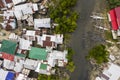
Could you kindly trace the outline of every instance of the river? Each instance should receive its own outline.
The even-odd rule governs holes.
[[[88,53],[88,50],[92,47],[98,43],[98,44],[102,42],[103,40],[104,42],[104,38],[100,35],[103,34],[99,31],[95,30],[95,28],[93,26],[93,21],[90,17],[91,13],[94,11],[101,12],[104,7],[103,7],[105,2],[103,1],[105,0],[78,0],[77,5],[76,3],[75,9],[80,15],[80,16],[77,23],[78,26],[74,33],[73,33],[71,37],[71,41],[70,45],[73,49],[75,52],[74,57],[73,55],[73,60],[75,64],[76,67],[74,72],[71,75],[71,76],[70,80],[89,80],[89,73],[91,66],[87,60],[86,61],[85,57]]]

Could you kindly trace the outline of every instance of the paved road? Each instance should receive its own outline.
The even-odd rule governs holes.
[[[74,72],[71,75],[71,79],[69,80],[88,80],[90,64],[89,65],[88,61],[86,61],[85,57],[88,53],[89,48],[90,48],[98,43],[100,43],[105,40],[101,37],[101,35],[100,31],[97,31],[94,29],[92,19],[90,17],[91,13],[96,9],[96,11],[100,12],[98,11],[100,9],[98,7],[98,10],[97,9],[98,5],[99,7],[102,6],[103,4],[103,0],[78,0],[77,4],[75,8],[80,14],[80,18],[78,20],[78,27],[74,33],[72,35],[71,44],[70,44],[74,51],[75,51],[75,56],[74,54],[73,59],[75,63],[76,68]]]

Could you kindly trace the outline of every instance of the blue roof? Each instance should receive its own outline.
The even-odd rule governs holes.
[[[8,73],[5,80],[14,80],[15,74],[12,72],[8,72]]]

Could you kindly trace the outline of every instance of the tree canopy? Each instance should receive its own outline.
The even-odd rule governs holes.
[[[68,63],[66,67],[68,71],[69,70],[71,72],[73,72],[75,68],[75,63],[74,65],[73,58],[74,52],[72,48],[68,48],[68,56],[67,54]]]
[[[72,10],[72,6],[74,6],[77,0],[54,0],[54,4],[56,5],[50,6],[49,12],[50,10],[50,16],[53,20],[54,22],[59,24],[55,29],[55,33],[63,33],[61,34],[69,33],[73,32],[76,28],[77,26],[77,22],[76,24],[78,17],[78,13],[76,11]]]
[[[103,44],[99,44],[101,45],[98,45],[94,47],[90,50],[88,55],[87,58],[88,59],[94,59],[97,64],[105,63],[108,62],[108,51],[106,50],[104,45]]]
[[[120,0],[107,0],[109,5],[110,9],[114,8],[118,6],[120,6]]]

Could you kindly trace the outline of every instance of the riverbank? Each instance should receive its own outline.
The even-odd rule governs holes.
[[[102,43],[104,42],[104,38],[102,36],[103,32],[102,34],[101,31],[95,29],[93,25],[93,21],[90,17],[90,15],[94,12],[102,12],[104,10],[104,6],[105,6],[104,0],[89,0],[89,3],[88,0],[78,0],[77,5],[76,3],[75,9],[79,14],[80,12],[80,16],[77,23],[78,26],[76,30],[72,35],[70,45],[73,49],[75,51],[75,55],[73,57],[74,63],[75,61],[75,66],[76,66],[75,70],[71,75],[71,76],[70,80],[89,80],[89,74],[91,67],[90,63],[85,59],[86,55],[87,55],[90,48],[97,44]]]

